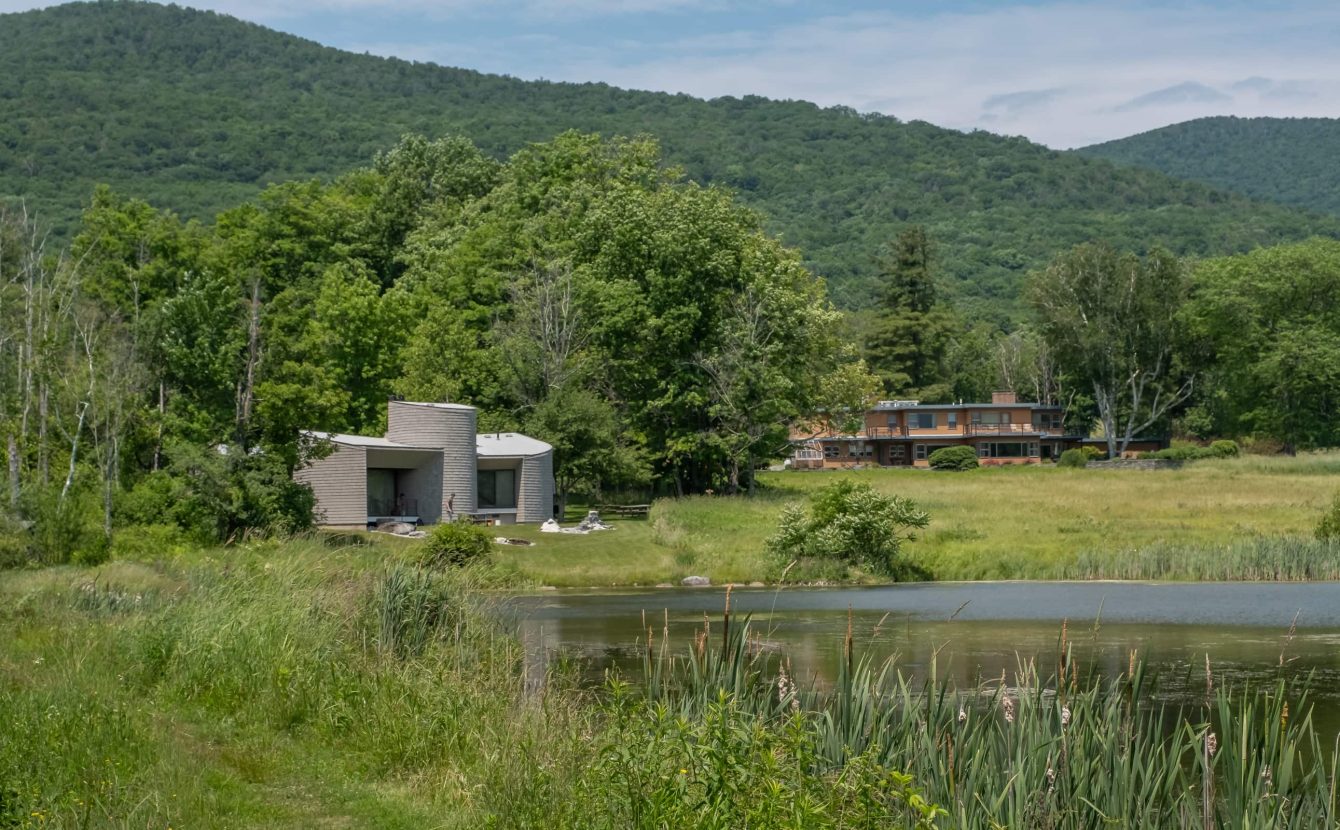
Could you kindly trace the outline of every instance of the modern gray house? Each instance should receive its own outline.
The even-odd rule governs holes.
[[[541,522],[552,517],[554,503],[553,448],[545,442],[515,433],[476,433],[477,409],[459,404],[390,401],[388,405],[388,429],[385,437],[312,432],[308,435],[332,444],[332,453],[297,470],[294,479],[310,485],[316,497],[317,523],[324,527],[363,528],[389,521],[435,523],[461,516],[485,518],[500,524]]]

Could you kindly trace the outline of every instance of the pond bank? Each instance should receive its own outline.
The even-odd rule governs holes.
[[[577,536],[539,533],[537,528],[521,527],[507,532],[538,542],[534,548],[501,550],[498,561],[524,583],[562,587],[657,585],[700,574],[717,583],[777,582],[784,565],[766,554],[765,544],[783,507],[844,476],[867,482],[881,492],[910,497],[931,515],[931,526],[903,548],[905,555],[939,580],[1109,578],[1187,580],[1285,580],[1340,579],[1340,545],[1317,542],[1312,533],[1340,483],[1340,452],[1291,458],[1253,457],[1189,463],[1176,470],[1065,469],[1029,466],[944,474],[892,469],[811,473],[771,473],[761,476],[761,493],[754,498],[709,496],[657,500],[647,520],[619,519],[613,531]],[[799,581],[878,583],[868,575],[833,570],[789,573]]]

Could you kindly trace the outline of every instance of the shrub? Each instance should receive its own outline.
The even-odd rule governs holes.
[[[1218,457],[1237,457],[1240,453],[1240,449],[1237,443],[1231,440],[1216,440],[1210,444],[1209,449]]]
[[[439,524],[432,529],[424,540],[419,556],[420,563],[428,567],[443,568],[464,566],[487,557],[492,545],[492,538],[484,529],[473,525],[468,519],[461,519],[457,521]]]
[[[119,559],[150,560],[180,555],[190,548],[188,536],[175,524],[144,524],[117,528],[112,536],[111,547],[112,556]]]
[[[1107,453],[1103,450],[1095,446],[1084,446],[1079,449],[1085,456],[1087,460],[1091,461],[1096,460],[1103,460],[1107,458]]]
[[[938,449],[931,453],[929,457],[930,467],[943,470],[961,471],[979,468],[977,452],[970,446],[951,446]]]
[[[24,566],[31,561],[30,541],[26,530],[15,525],[11,527],[8,522],[0,526],[0,570]]]
[[[71,554],[71,561],[75,564],[85,566],[94,566],[103,564],[109,560],[111,552],[111,540],[104,534],[89,534]]]
[[[1324,512],[1315,532],[1318,539],[1324,541],[1331,541],[1340,540],[1340,493],[1337,494],[1330,507]]]
[[[1063,452],[1058,461],[1058,466],[1072,468],[1082,468],[1086,466],[1089,460],[1089,456],[1084,450],[1078,449],[1068,449]]]
[[[927,527],[930,518],[909,499],[879,494],[868,484],[843,480],[818,490],[812,498],[808,510],[800,505],[790,505],[783,510],[776,534],[768,540],[768,548],[775,555],[784,559],[809,558],[837,560],[895,578],[907,567],[897,559],[903,540],[912,538],[911,530]]]
[[[1184,461],[1236,457],[1240,451],[1236,442],[1229,440],[1214,441],[1210,446],[1201,446],[1185,444],[1171,447],[1163,450],[1141,453],[1139,458],[1146,459]]]

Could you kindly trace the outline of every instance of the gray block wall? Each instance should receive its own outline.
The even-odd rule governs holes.
[[[434,462],[403,471],[402,486],[407,492],[415,493],[418,500],[418,516],[423,523],[436,523],[442,520],[442,465]]]
[[[317,501],[316,524],[327,526],[364,528],[367,521],[367,492],[366,456],[364,448],[335,444],[332,453],[326,457],[312,462],[296,471],[294,477],[298,482],[310,484]]]
[[[517,522],[542,522],[552,517],[555,491],[552,451],[522,459],[518,487]]]
[[[438,406],[391,401],[388,406],[388,440],[413,446],[443,449],[441,517],[446,516],[448,500],[454,495],[454,509],[457,514],[472,513],[476,508],[476,410],[472,407],[457,405]]]

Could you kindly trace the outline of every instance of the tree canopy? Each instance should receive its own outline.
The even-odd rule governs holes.
[[[1077,150],[1081,155],[1154,170],[1265,200],[1340,216],[1340,118],[1247,118],[1223,116],[1196,119]]]
[[[381,203],[359,238],[368,262],[383,281],[400,276],[389,256],[417,219],[410,206],[469,196],[491,187],[499,163],[526,146],[571,129],[611,136],[650,132],[661,140],[666,160],[699,184],[727,186],[766,217],[764,228],[804,254],[806,268],[828,279],[834,300],[846,308],[866,307],[881,291],[872,254],[909,225],[923,225],[936,246],[941,287],[966,315],[998,322],[1027,316],[1019,294],[1026,272],[1045,265],[1057,251],[1097,238],[1139,253],[1160,246],[1180,255],[1220,255],[1321,234],[1340,237],[1340,219],[1316,216],[1138,170],[984,132],[965,133],[844,108],[750,97],[704,101],[687,96],[620,90],[605,85],[538,82],[343,52],[220,15],[153,3],[99,1],[0,16],[0,199],[23,197],[68,239],[96,183],[186,217],[207,220],[278,182],[333,179],[362,166],[404,134],[465,136],[470,142],[406,144],[380,158],[368,197]],[[342,222],[308,228],[339,246]],[[310,186],[291,185],[291,197]]]

